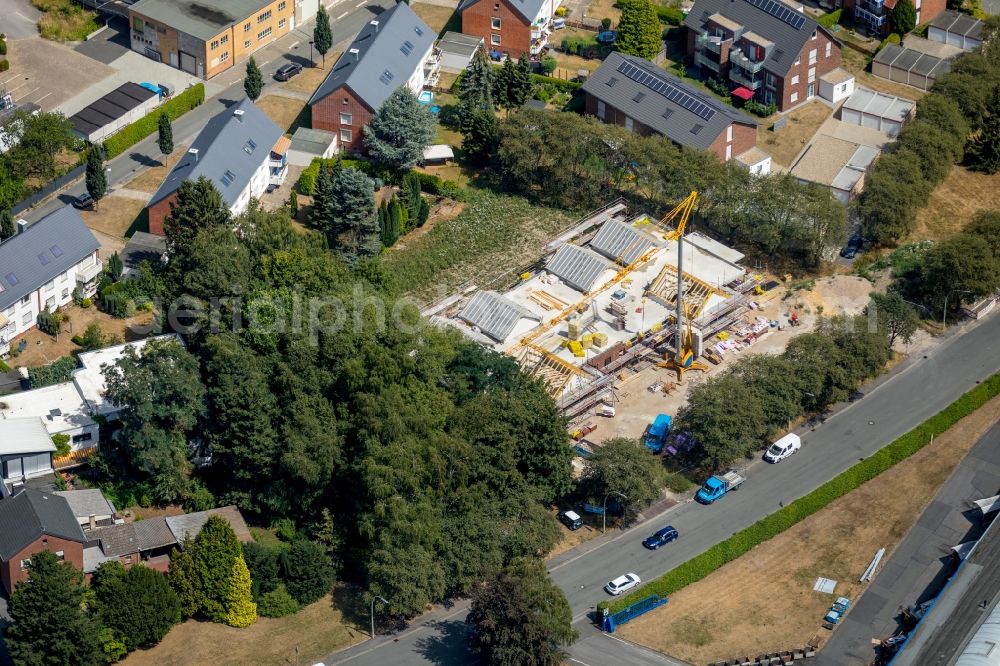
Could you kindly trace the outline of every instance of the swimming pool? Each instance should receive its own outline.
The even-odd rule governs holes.
[[[424,90],[419,93],[418,97],[418,101],[423,104],[430,104],[433,100],[433,92],[428,90]]]

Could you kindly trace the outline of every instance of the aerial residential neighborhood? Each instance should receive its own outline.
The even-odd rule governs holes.
[[[400,664],[956,666],[1000,664],[993,627],[1000,621],[1000,346],[1000,46],[1000,6],[991,0],[430,0],[351,2],[320,0],[7,0],[0,42],[0,665]]]

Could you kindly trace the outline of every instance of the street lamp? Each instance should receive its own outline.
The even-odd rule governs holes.
[[[602,534],[606,532],[606,523],[607,501],[609,496],[614,495],[619,496],[628,502],[628,498],[623,493],[616,491],[611,491],[605,495],[603,504],[602,519]]]
[[[310,68],[314,68],[313,51],[314,40],[310,40],[309,42],[310,50]]]
[[[375,601],[380,601],[387,606],[389,602],[380,596],[377,595],[371,599],[371,605],[370,615],[371,621],[371,638],[374,639],[375,635],[374,608]]]
[[[970,294],[974,292],[967,290],[951,290],[946,296],[944,304],[944,308],[942,320],[942,328],[945,330],[946,326],[947,308],[948,300],[951,294],[960,293]]]

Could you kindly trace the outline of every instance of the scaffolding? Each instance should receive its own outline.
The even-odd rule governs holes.
[[[526,374],[541,381],[548,394],[555,398],[561,395],[575,378],[580,378],[588,382],[593,378],[587,371],[534,344],[527,344],[519,350],[517,361]]]
[[[685,315],[697,320],[711,295],[716,294],[724,298],[728,298],[730,294],[716,289],[709,284],[685,272],[683,281],[685,289],[683,297],[685,308]],[[667,264],[650,284],[646,292],[648,296],[666,307],[676,308],[678,282],[677,275],[677,267]]]

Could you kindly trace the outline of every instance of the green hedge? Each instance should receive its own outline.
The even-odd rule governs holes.
[[[572,93],[581,87],[581,83],[538,74],[532,74],[532,80],[536,83],[542,85],[549,85],[553,87],[558,91]]]
[[[158,131],[158,123],[161,113],[166,112],[171,121],[175,120],[187,112],[203,103],[205,98],[205,88],[203,83],[198,83],[172,98],[139,120],[129,125],[106,140],[104,144],[107,159],[111,159],[123,153],[129,148]]]
[[[825,28],[829,29],[840,22],[842,13],[842,9],[837,9],[834,11],[826,14],[818,19],[818,23]]]
[[[421,190],[425,193],[456,198],[459,185],[452,181],[444,181],[436,175],[419,172],[412,172],[416,173],[421,183]],[[398,185],[403,179],[387,171],[379,169],[369,161],[350,159],[340,159],[341,166],[355,168],[374,178],[379,178],[385,183]],[[296,188],[299,194],[312,196],[322,159],[317,157],[301,173],[297,182]],[[330,158],[325,160],[328,166],[335,165],[337,158]]]
[[[680,26],[684,20],[684,13],[679,9],[672,7],[666,7],[654,4],[654,8],[660,22],[672,26]]]
[[[1000,373],[996,373],[963,395],[943,410],[872,455],[832,479],[818,488],[712,547],[614,603],[602,602],[600,608],[608,607],[613,612],[618,612],[628,605],[654,593],[666,597],[689,585],[698,581],[762,543],[776,536],[917,452],[935,436],[942,434],[962,418],[974,412],[995,396],[1000,395]]]
[[[67,356],[58,359],[47,365],[29,368],[29,383],[31,388],[35,389],[70,381],[72,377],[72,373],[77,367],[77,360],[73,357]]]

